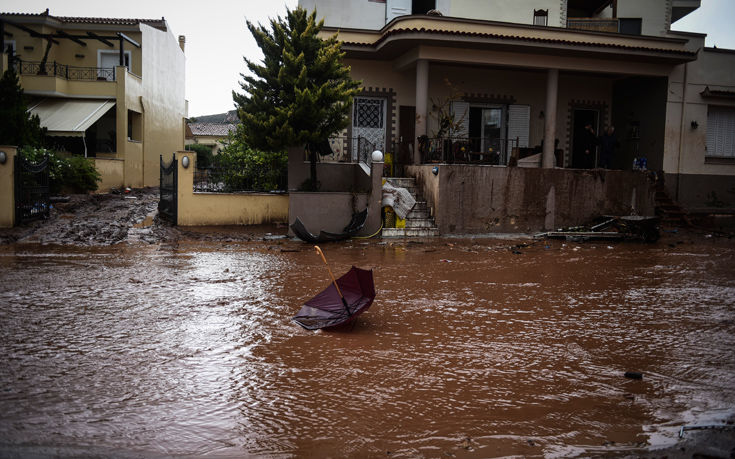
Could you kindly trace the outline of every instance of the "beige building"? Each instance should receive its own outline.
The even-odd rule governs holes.
[[[671,24],[700,7],[698,0],[385,0],[300,0],[298,4],[325,19],[324,35],[339,34],[353,77],[362,81],[364,91],[355,100],[347,137],[369,138],[377,148],[394,154],[397,163],[456,162],[508,165],[516,153],[526,166],[580,168],[599,167],[606,159],[598,147],[587,156],[585,125],[589,124],[598,136],[609,126],[614,126],[617,145],[607,167],[630,170],[636,159],[645,158],[648,170],[662,171],[669,194],[692,211],[735,206],[735,51],[704,48],[705,33],[672,32]]]
[[[103,177],[101,190],[122,186],[138,187],[159,185],[159,156],[169,158],[173,152],[183,149],[187,104],[184,91],[185,72],[184,37],[174,38],[164,19],[135,19],[68,17],[53,16],[48,10],[40,14],[0,13],[0,44],[3,50],[0,72],[12,65],[18,74],[22,88],[31,99],[29,110],[40,117],[41,125],[47,128],[50,142],[57,149],[93,158]]]

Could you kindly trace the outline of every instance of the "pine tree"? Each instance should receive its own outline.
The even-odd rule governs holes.
[[[44,130],[40,125],[39,117],[28,113],[23,91],[16,73],[12,67],[5,71],[0,81],[0,129],[0,144],[4,145],[27,146],[38,147],[42,145],[44,134]]]
[[[247,144],[257,149],[269,151],[281,151],[290,146],[299,146],[324,142],[329,136],[346,128],[349,122],[348,116],[353,97],[359,90],[360,83],[349,76],[350,68],[342,64],[343,53],[336,35],[322,40],[317,35],[323,26],[323,20],[316,23],[316,11],[309,13],[301,7],[287,11],[286,19],[279,17],[270,21],[271,31],[261,25],[257,26],[248,21],[247,26],[264,55],[262,64],[243,58],[253,75],[241,74],[243,95],[233,91],[233,98],[237,106]],[[310,152],[312,185],[316,185],[316,152]]]

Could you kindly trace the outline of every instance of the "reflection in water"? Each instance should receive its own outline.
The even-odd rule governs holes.
[[[439,241],[425,244],[350,243],[326,247],[334,274],[346,272],[351,264],[374,269],[378,298],[351,332],[308,332],[289,321],[301,304],[329,283],[323,264],[308,246],[287,240],[288,252],[262,244],[218,245],[174,249],[142,247],[85,251],[17,246],[0,251],[0,353],[6,357],[0,377],[0,451],[103,454],[107,451],[154,454],[301,456],[359,455],[424,456],[572,455],[631,449],[646,442],[673,443],[680,424],[716,421],[732,415],[735,400],[734,321],[735,289],[733,248],[723,244],[667,246],[539,243],[515,253],[498,241]],[[645,374],[641,382],[622,377],[628,369]]]

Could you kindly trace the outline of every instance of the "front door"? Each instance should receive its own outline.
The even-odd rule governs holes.
[[[590,135],[584,129],[589,123],[596,134],[598,131],[598,124],[599,114],[597,110],[589,109],[574,109],[573,114],[572,160],[571,168],[590,168],[595,167],[596,159],[594,148],[592,152],[588,154],[584,152],[588,147]]]
[[[413,154],[414,144],[416,139],[415,132],[415,123],[416,113],[415,106],[399,106],[399,142],[397,156],[394,160],[394,169],[393,173],[397,176],[403,176],[403,165],[413,164],[414,160]]]
[[[502,142],[504,129],[503,116],[503,112],[502,108],[492,107],[494,108],[484,108],[482,111],[482,123],[481,128],[482,150],[483,154],[487,154],[488,161],[493,164],[504,164],[504,142]]]
[[[374,97],[355,97],[353,106],[352,135],[353,139],[352,146],[352,160],[357,161],[365,154],[371,154],[373,150],[379,150],[385,153],[386,125],[386,99]],[[372,149],[368,152],[358,151],[362,149],[367,150],[364,143],[357,139],[366,139]]]

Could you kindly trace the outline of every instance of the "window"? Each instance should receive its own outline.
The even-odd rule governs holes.
[[[128,109],[128,132],[127,134],[128,140],[135,141],[142,141],[142,114]]]
[[[384,104],[385,100],[381,99],[361,98],[356,98],[354,105],[354,127],[371,128],[383,128],[384,120]]]
[[[706,156],[717,157],[735,158],[735,108],[729,107],[709,106],[708,110],[706,140]]]
[[[540,9],[538,10],[534,10],[534,13],[533,24],[537,26],[547,26],[548,24],[548,10],[544,10]]]
[[[119,66],[119,51],[106,51],[98,50],[98,79],[105,79],[112,82],[114,79],[114,68]],[[130,71],[131,51],[124,51],[124,66]]]
[[[619,18],[619,33],[623,34],[636,35],[641,35],[642,31],[642,18]]]
[[[412,14],[416,15],[421,14],[426,14],[431,10],[436,9],[435,0],[412,0]]]

